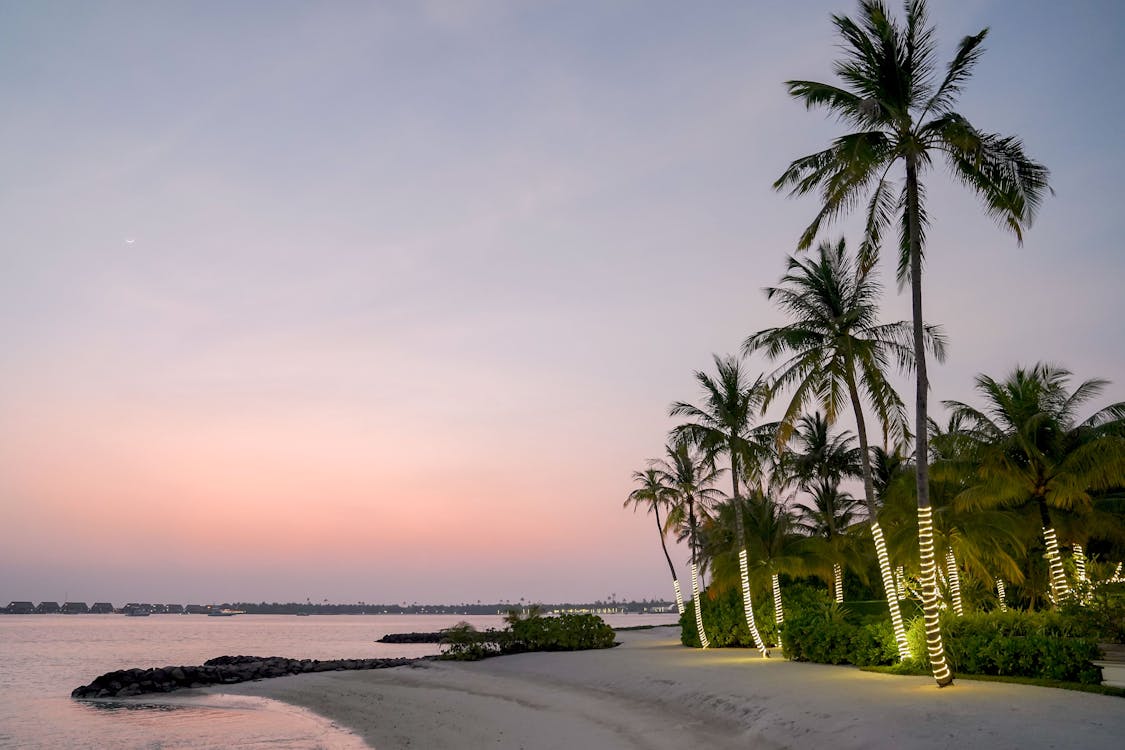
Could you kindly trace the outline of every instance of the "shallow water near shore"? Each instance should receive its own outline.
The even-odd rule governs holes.
[[[415,657],[438,653],[434,644],[380,644],[373,641],[387,633],[438,630],[464,620],[482,629],[502,626],[501,616],[412,615],[344,615],[299,617],[276,615],[243,615],[227,618],[181,615],[155,615],[139,619],[114,615],[0,616],[0,748],[115,748],[143,750],[175,750],[191,748],[277,748],[281,750],[355,750],[366,747],[357,736],[308,711],[267,699],[185,692],[141,696],[125,701],[71,701],[70,691],[105,672],[121,668],[198,664],[215,656],[243,654],[317,659]],[[675,615],[617,615],[604,618],[614,626],[668,623]]]

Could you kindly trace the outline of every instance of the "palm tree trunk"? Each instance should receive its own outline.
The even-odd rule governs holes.
[[[654,503],[653,507],[655,515],[663,551],[672,576],[676,603],[678,614],[682,615],[684,611],[684,606],[679,581],[667,548],[663,524],[661,523],[659,511],[659,507]]]
[[[953,677],[945,658],[940,625],[933,541],[932,509],[929,502],[928,469],[928,380],[924,339],[921,280],[921,217],[916,155],[912,153],[906,156],[906,203],[916,378],[915,448],[916,482],[918,510],[918,527],[923,609],[928,654],[933,676],[940,688],[952,684]]]
[[[1046,546],[1046,555],[1049,565],[1051,602],[1057,606],[1069,597],[1069,589],[1061,560],[1056,531],[1053,527],[1048,507],[1042,498],[1036,498],[1043,529],[1043,535]]]
[[[867,510],[885,595],[887,600],[900,660],[912,658],[901,613],[901,609],[884,536],[878,520],[866,427],[859,395],[854,378],[854,364],[849,361],[847,377],[849,392],[857,422],[857,432],[861,453],[861,465]]]
[[[782,649],[781,636],[781,630],[784,622],[784,618],[779,577],[779,573],[773,573],[771,577],[775,614],[775,619],[777,634],[777,646]]]
[[[740,577],[745,621],[750,632],[755,646],[763,656],[768,657],[769,653],[757,628],[754,614],[750,587],[743,515],[739,495],[738,468],[737,453],[733,441],[727,445],[730,457],[732,480],[732,502],[734,506],[737,536],[739,551]]]
[[[842,572],[842,566],[838,563],[833,563],[833,595],[836,603],[841,603],[844,601]]]
[[[907,598],[907,593],[904,566],[898,566],[895,571],[896,580],[897,596],[899,600]]]
[[[995,580],[999,607],[1002,612],[1007,612],[1006,595],[1006,588],[1004,580],[998,577]]]
[[[1076,578],[1079,583],[1085,584],[1088,580],[1086,566],[1086,558],[1082,545],[1075,543],[1073,546],[1073,554],[1076,570]]]
[[[691,566],[692,570],[692,592],[695,618],[699,640],[702,648],[707,649],[710,645],[704,629],[701,610],[700,591],[698,575],[698,567],[693,558]]]
[[[959,572],[954,552],[951,548],[947,548],[946,559],[946,565],[953,608],[958,618],[964,615],[961,593]]]

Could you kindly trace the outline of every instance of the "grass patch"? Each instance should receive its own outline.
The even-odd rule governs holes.
[[[1070,690],[1125,698],[1125,689],[1095,684],[1090,684],[1021,676],[956,674],[954,679],[1011,683]],[[875,666],[859,667],[864,671],[895,675],[930,676],[930,671],[900,663],[890,666]]]

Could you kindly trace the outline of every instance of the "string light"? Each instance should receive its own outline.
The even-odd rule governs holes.
[[[1082,545],[1078,544],[1073,544],[1073,553],[1077,575],[1077,580],[1082,583],[1087,582],[1086,559]]]
[[[703,649],[709,648],[709,641],[704,630],[701,609],[700,595],[697,565],[693,561],[692,566],[692,589],[696,623],[700,642]]]
[[[833,563],[834,587],[835,602],[842,603],[844,599],[843,593],[842,574],[842,567],[837,563]]]
[[[1113,574],[1108,581],[1109,582],[1114,583],[1121,582],[1125,579],[1122,578],[1123,564],[1122,562],[1119,562],[1116,567]]]
[[[934,558],[932,508],[928,506],[918,508],[918,531],[924,620],[928,654],[934,679],[940,688],[953,683],[953,677],[945,658],[938,612],[937,571]]]
[[[772,586],[775,614],[775,620],[777,627],[777,646],[782,649],[781,636],[781,627],[784,621],[779,574],[773,572],[772,577]]]
[[[1050,573],[1051,597],[1052,603],[1059,604],[1069,596],[1069,590],[1059,552],[1057,536],[1054,528],[1045,528],[1043,533],[1047,549],[1046,557],[1048,561]]]
[[[673,582],[675,594],[675,601],[677,606],[678,614],[682,615],[684,613],[685,609],[682,596],[681,587],[677,578]]]
[[[998,577],[995,580],[998,598],[999,607],[1002,612],[1006,612],[1008,608],[1006,604],[1006,588],[1004,580]]]
[[[900,659],[907,659],[912,656],[907,642],[905,629],[898,600],[905,597],[904,585],[900,579],[896,582],[892,574],[884,536],[880,526],[877,521],[872,521],[871,528],[884,587],[892,620],[893,628]]]
[[[963,610],[958,569],[955,556],[953,550],[949,548],[946,555],[946,566],[948,570],[950,588],[954,611],[958,617],[962,617],[964,614]]]
[[[741,549],[739,555],[739,560],[743,599],[744,615],[754,643],[763,656],[768,657],[769,653],[758,631],[752,606],[752,601],[749,583],[749,576],[747,556],[747,550]]]
[[[899,600],[907,598],[907,593],[904,566],[898,566],[896,569],[897,592]]]

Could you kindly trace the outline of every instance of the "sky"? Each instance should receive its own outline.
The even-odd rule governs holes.
[[[671,597],[653,518],[621,509],[634,472],[664,451],[670,402],[699,399],[693,375],[757,330],[785,322],[760,291],[777,280],[817,202],[776,193],[770,186],[792,159],[823,148],[844,126],[789,99],[785,79],[829,80],[837,52],[830,14],[855,12],[853,2],[629,2],[463,0],[403,2],[0,2],[0,606],[9,600],[443,602]],[[941,61],[961,37],[990,26],[986,51],[958,109],[983,130],[1021,136],[1028,154],[1050,167],[1054,190],[1021,248],[940,165],[926,176],[931,220],[924,280],[927,321],[943,325],[951,345],[947,363],[931,368],[932,398],[973,401],[972,377],[1042,360],[1112,381],[1104,400],[1125,399],[1125,262],[1118,229],[1125,178],[1122,139],[1125,6],[1115,1],[933,0]],[[885,320],[910,317],[889,253],[882,263]],[[859,241],[853,219],[833,226],[824,236]]]

